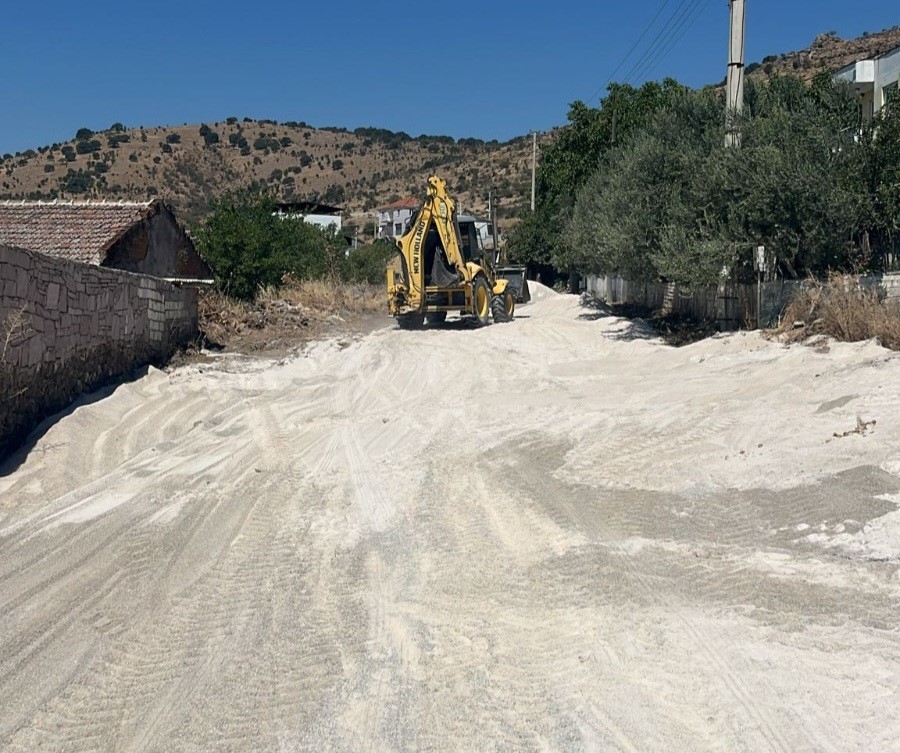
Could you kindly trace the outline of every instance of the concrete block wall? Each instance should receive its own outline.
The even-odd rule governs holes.
[[[181,344],[197,335],[197,289],[176,286],[159,279],[50,257],[44,255],[0,246],[0,458],[43,418],[67,406],[77,396],[148,363],[161,363]]]

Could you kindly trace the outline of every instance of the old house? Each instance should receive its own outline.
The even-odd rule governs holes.
[[[378,238],[393,238],[400,237],[404,232],[408,221],[418,210],[421,204],[421,200],[414,197],[408,197],[377,208],[378,220]]]
[[[202,258],[185,230],[178,222],[171,208],[159,200],[139,202],[75,201],[23,201],[10,200],[0,202],[0,244],[29,251],[39,252],[54,257],[168,279],[210,280],[213,272]]]

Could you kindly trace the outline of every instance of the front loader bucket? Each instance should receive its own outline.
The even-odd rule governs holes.
[[[526,267],[522,266],[507,266],[496,269],[496,277],[508,280],[509,288],[513,290],[515,294],[517,304],[523,304],[528,303],[531,299],[530,292],[526,275]]]

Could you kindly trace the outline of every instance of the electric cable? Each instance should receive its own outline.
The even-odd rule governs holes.
[[[711,0],[696,0],[688,14],[683,17],[677,27],[674,27],[669,37],[668,43],[661,47],[651,59],[647,60],[645,65],[641,68],[635,78],[635,83],[650,74],[677,45],[701,15],[703,10],[710,4]]]
[[[622,68],[652,28],[667,5],[669,4],[670,0],[663,0],[656,11],[648,25],[644,29],[638,38],[607,79],[603,85],[588,101],[590,102],[594,100],[606,89],[613,80],[615,76]]]

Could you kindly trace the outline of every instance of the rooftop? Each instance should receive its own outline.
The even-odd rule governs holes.
[[[158,200],[141,202],[79,201],[48,201],[0,200],[0,242],[10,246],[79,262],[101,264],[104,260],[107,252],[131,227],[158,212],[161,204]]]
[[[377,211],[385,211],[397,209],[417,209],[421,204],[421,199],[414,197],[407,197],[383,206],[379,207]]]

